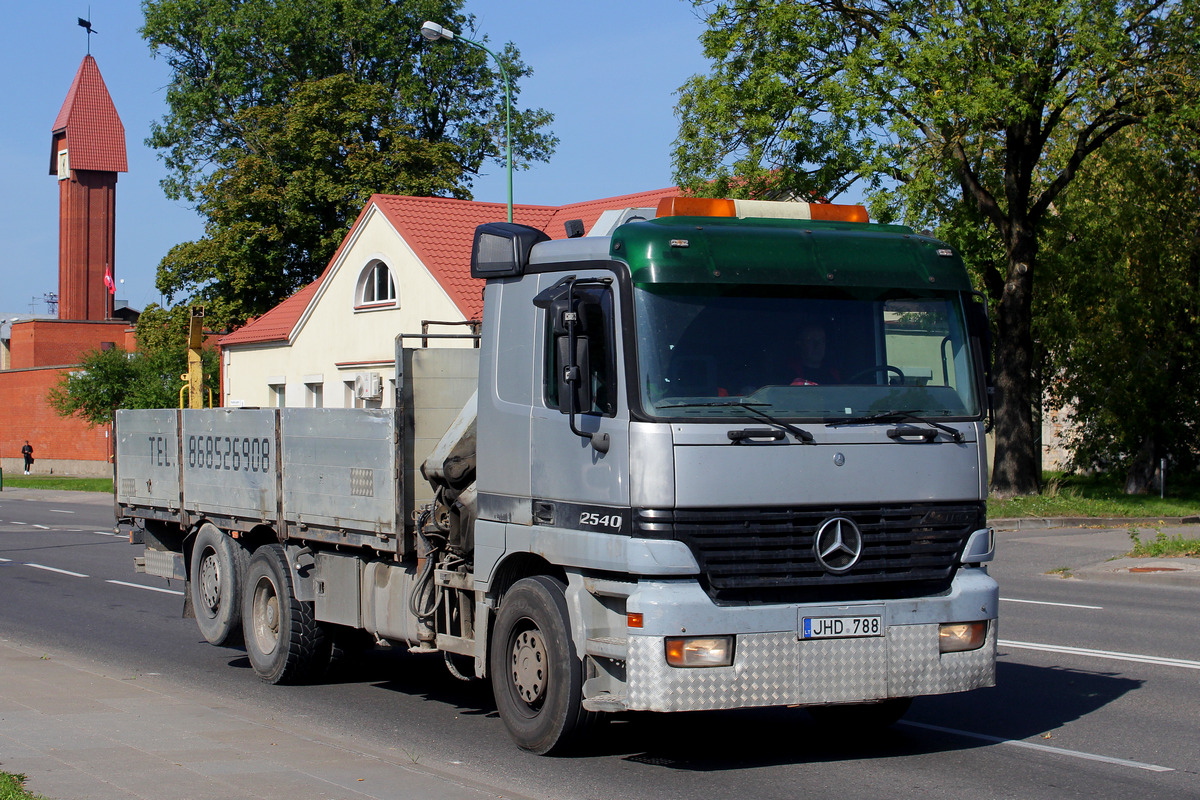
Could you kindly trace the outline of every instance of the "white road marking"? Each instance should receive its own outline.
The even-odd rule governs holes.
[[[182,596],[185,595],[183,591],[174,590],[148,586],[116,580],[108,580],[105,582],[112,584],[163,593]]]
[[[49,509],[50,512],[54,513],[75,514],[75,512],[70,510]]]
[[[114,533],[110,531],[91,531],[98,535],[120,538],[124,539],[127,537],[123,534]]]
[[[4,558],[0,558],[0,562],[9,563],[11,563],[11,560],[9,559]]]
[[[38,524],[34,524],[33,527],[39,529],[45,530],[49,530],[48,526]]]
[[[26,566],[47,571],[70,576],[82,578],[88,578],[88,575],[38,564],[29,562],[26,562]]]
[[[1110,651],[1006,640],[999,640],[998,645],[1013,648],[1110,659],[1115,660],[1176,667],[1200,670],[1200,661],[1127,653],[1116,651]]]
[[[995,743],[1088,760],[1158,772],[1176,771],[1173,768],[1089,753],[999,737],[920,723],[902,720],[897,724],[972,738]]]
[[[21,525],[25,525],[28,523],[21,521],[12,521],[8,524]]]
[[[1007,602],[1044,605],[1051,606],[1073,608],[1093,610],[1103,610],[1103,607],[1098,606],[1040,601],[1002,597],[1001,600]]]

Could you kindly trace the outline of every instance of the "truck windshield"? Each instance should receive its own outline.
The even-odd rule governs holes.
[[[967,419],[981,416],[972,357],[959,294],[854,288],[816,292],[812,287],[704,286],[653,284],[634,288],[639,382],[643,412],[664,419],[725,420],[747,416],[741,400],[782,419],[834,422],[884,412],[897,412],[938,419]]]

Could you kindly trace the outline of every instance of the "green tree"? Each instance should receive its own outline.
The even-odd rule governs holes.
[[[426,18],[469,31],[474,18],[460,14],[461,0],[397,3],[375,0],[145,0],[143,34],[156,56],[164,55],[174,74],[166,94],[170,111],[153,129],[147,144],[159,149],[170,173],[162,185],[170,198],[193,202],[207,221],[203,239],[174,246],[159,266],[158,288],[169,297],[205,302],[211,327],[233,327],[273,306],[320,274],[361,208],[373,193],[469,197],[473,180],[488,162],[504,163],[504,89],[499,77],[479,48],[425,42],[418,30]],[[558,140],[544,130],[553,118],[545,110],[513,108],[514,167],[548,159]],[[519,78],[532,74],[510,43],[498,52],[512,81],[515,103]]]
[[[153,352],[128,352],[120,348],[94,350],[84,354],[77,369],[64,374],[48,393],[48,401],[58,414],[65,417],[77,415],[93,426],[112,423],[117,408],[176,408],[179,403],[179,390],[183,383],[180,377],[187,369],[186,346],[161,347]],[[216,392],[218,385],[218,366],[216,352],[206,351],[203,355],[206,387]]]
[[[1143,493],[1152,487],[1161,459],[1168,459],[1177,468],[1194,469],[1200,446],[1200,241],[1200,169],[1195,152],[1200,136],[1188,141],[1175,133],[1159,136],[1125,132],[1087,164],[1057,204],[1045,246],[1046,281],[1052,290],[1041,294],[1037,309],[1036,336],[1047,350],[1048,404],[1069,409],[1068,444],[1074,469],[1122,470],[1127,493]]]
[[[703,45],[714,66],[711,75],[694,77],[680,92],[681,127],[674,160],[679,182],[698,191],[836,195],[860,178],[872,190],[874,215],[966,234],[960,245],[981,274],[995,308],[997,416],[992,488],[997,494],[1036,493],[1041,472],[1032,416],[1040,394],[1033,380],[1033,302],[1041,229],[1053,204],[1086,161],[1118,132],[1190,108],[1196,98],[1196,0],[998,0],[990,3],[928,0],[732,0],[716,3],[693,1],[710,9]]]

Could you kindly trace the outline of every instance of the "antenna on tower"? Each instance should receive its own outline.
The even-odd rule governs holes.
[[[78,25],[86,29],[88,36],[88,55],[90,55],[90,36],[96,32],[91,25],[90,20],[82,18],[77,18]],[[89,18],[90,16],[90,5],[89,7]]]

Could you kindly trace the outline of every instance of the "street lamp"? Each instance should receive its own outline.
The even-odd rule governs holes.
[[[513,196],[512,179],[513,175],[512,156],[511,121],[511,101],[512,93],[508,75],[504,65],[500,58],[483,44],[466,38],[432,21],[425,21],[421,28],[421,33],[427,40],[434,41],[441,39],[456,39],[475,46],[483,50],[494,59],[497,65],[505,87],[505,108],[508,199],[507,203],[508,221],[513,222]]]

